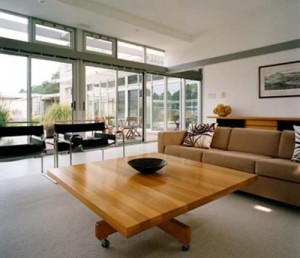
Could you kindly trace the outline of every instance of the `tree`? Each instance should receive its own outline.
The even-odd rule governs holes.
[[[31,93],[48,94],[59,93],[59,83],[55,82],[44,81],[42,84],[42,85],[33,86],[31,91],[33,92]]]
[[[31,90],[33,94],[34,93],[43,94],[48,94],[59,93],[60,87],[60,82],[59,84],[60,75],[58,70],[57,72],[53,73],[51,77],[51,81],[45,81],[40,85],[33,85]]]

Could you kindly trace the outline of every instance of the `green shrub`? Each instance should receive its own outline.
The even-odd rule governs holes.
[[[10,119],[10,114],[9,110],[1,106],[0,107],[0,122],[1,124],[5,122],[8,122]]]
[[[47,109],[47,110],[43,119],[43,124],[45,129],[48,130],[53,128],[53,124],[56,122],[69,121],[72,119],[72,111],[71,107],[67,104],[60,104],[56,103]]]

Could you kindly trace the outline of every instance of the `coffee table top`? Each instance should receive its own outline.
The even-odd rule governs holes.
[[[176,157],[171,156],[159,153],[151,153],[140,155],[102,161],[93,162],[51,169],[47,172],[53,179],[57,180],[60,185],[91,209],[110,225],[125,236],[129,237],[177,216],[230,193],[256,180],[256,175]],[[165,159],[168,163],[167,165],[156,173],[149,175],[141,174],[133,169],[127,163],[129,160],[144,157],[152,157]]]

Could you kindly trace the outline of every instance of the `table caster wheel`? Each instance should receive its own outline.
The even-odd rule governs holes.
[[[188,245],[182,245],[182,249],[181,247],[182,251],[184,251],[185,252],[189,250],[190,246]]]
[[[103,239],[105,240],[101,240],[101,246],[104,248],[109,248],[110,244],[110,243],[108,239]]]

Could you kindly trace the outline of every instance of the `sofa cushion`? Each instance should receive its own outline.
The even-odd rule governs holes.
[[[196,161],[201,161],[202,159],[202,157],[203,149],[199,148],[189,147],[181,145],[166,145],[165,148],[164,153],[170,155],[184,158],[189,159]]]
[[[294,126],[295,134],[295,146],[292,158],[293,162],[294,161],[300,162],[300,126]]]
[[[232,151],[210,150],[208,151],[203,153],[202,160],[202,162],[220,166],[238,170],[251,173],[255,173],[255,164],[258,159],[266,158],[267,160],[268,156],[265,156],[257,154],[247,153]]]
[[[190,124],[188,130],[187,129],[187,134],[183,142],[184,145],[197,147],[200,148],[210,148],[211,142],[217,126],[217,123],[207,123],[205,124]]]
[[[177,130],[175,131],[164,131],[158,132],[157,139],[158,144],[157,148],[158,152],[163,153],[164,153],[165,150],[165,146],[170,145],[181,145],[187,133],[186,130]]]
[[[279,141],[281,132],[277,131],[259,129],[241,128],[233,128],[230,137],[228,148],[228,150],[233,151],[237,151],[258,154],[268,156],[277,157]]]
[[[291,159],[292,157],[295,145],[295,132],[291,130],[286,130],[282,131],[279,144],[278,155],[279,158]]]
[[[229,141],[229,139],[231,132],[232,128],[230,127],[217,127],[212,139],[211,148],[215,148],[225,150],[227,150]]]
[[[256,164],[256,173],[259,175],[275,178],[283,180],[295,182],[300,183],[300,164],[286,159],[275,158],[277,159],[258,160]]]

